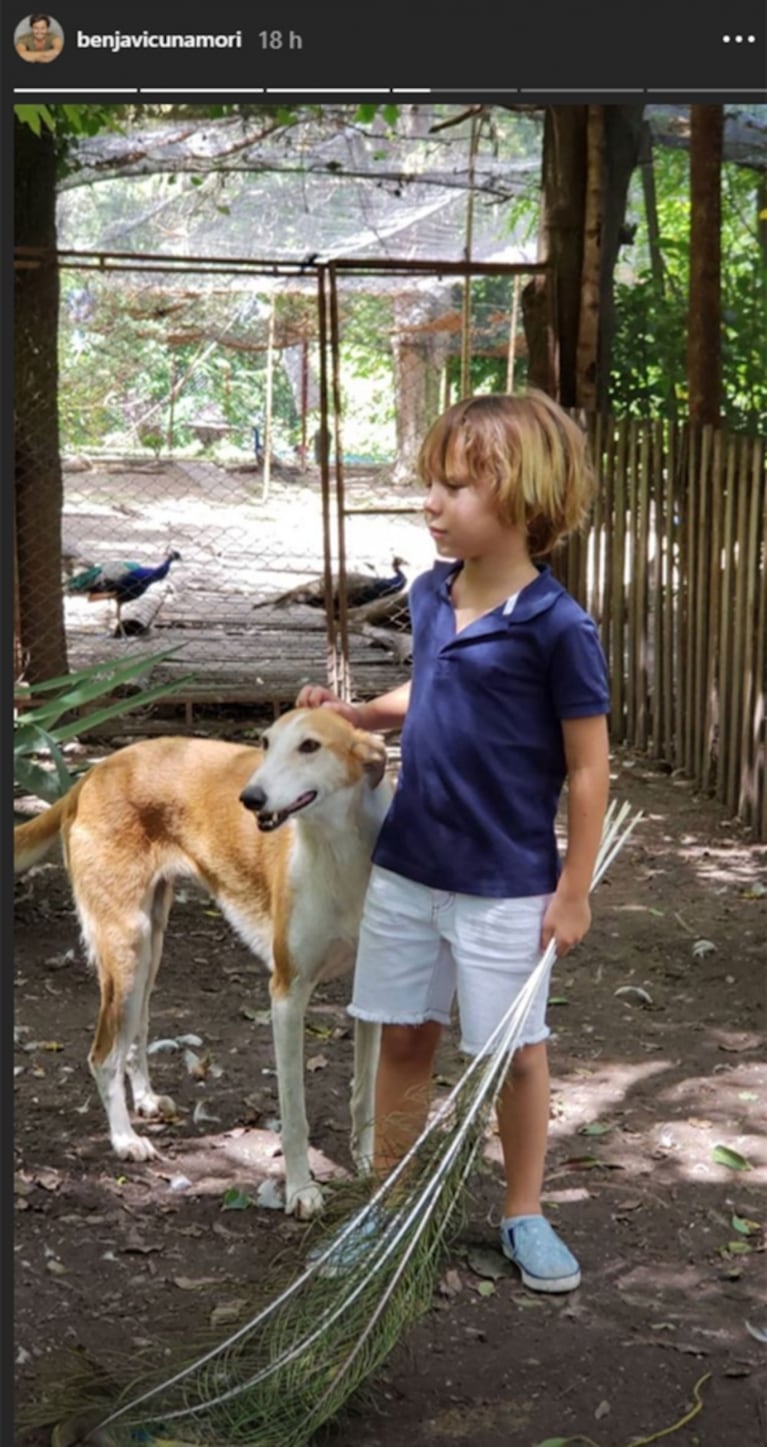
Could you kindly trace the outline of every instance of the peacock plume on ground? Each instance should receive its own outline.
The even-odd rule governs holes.
[[[284,1287],[276,1286],[272,1298],[233,1334],[173,1369],[149,1369],[143,1383],[113,1389],[106,1406],[102,1387],[99,1406],[90,1398],[87,1431],[73,1437],[71,1421],[60,1427],[61,1441],[91,1443],[95,1447],[128,1447],[139,1440],[153,1447],[177,1447],[193,1443],[219,1447],[306,1447],[323,1423],[329,1422],[386,1358],[406,1330],[429,1307],[453,1237],[466,1212],[469,1173],[485,1135],[488,1118],[522,1034],[531,1003],[556,951],[553,940],[488,1042],[488,1053],[473,1058],[447,1097],[439,1104],[415,1145],[370,1197]],[[642,813],[627,821],[629,805],[609,809],[591,887],[596,887],[632,833]],[[374,1223],[367,1249],[350,1264],[344,1254],[356,1232]]]

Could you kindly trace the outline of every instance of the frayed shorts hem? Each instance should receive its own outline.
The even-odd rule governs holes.
[[[451,1024],[451,1015],[434,1010],[419,1014],[399,1012],[394,1016],[386,1016],[382,1014],[361,1009],[351,1004],[347,1008],[347,1013],[354,1018],[369,1023],[385,1025],[418,1026],[432,1021],[446,1027]]]
[[[515,1052],[527,1046],[543,1043],[551,1036],[550,1028],[546,1027],[541,1031],[537,1032],[533,1035],[522,1039],[515,1047]],[[489,1056],[493,1053],[484,1045],[473,1045],[461,1039],[459,1050],[464,1054],[471,1056],[485,1055]]]

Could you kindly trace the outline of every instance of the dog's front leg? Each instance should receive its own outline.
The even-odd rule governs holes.
[[[360,1174],[368,1174],[372,1168],[374,1145],[374,1099],[375,1083],[380,1047],[380,1024],[354,1019],[354,1072],[351,1094],[351,1153]]]
[[[323,1199],[320,1187],[312,1180],[308,1155],[309,1136],[305,1104],[304,1061],[304,1027],[306,1008],[312,992],[311,985],[294,977],[286,993],[272,990],[272,1026],[278,1082],[282,1146],[285,1165],[285,1210],[299,1219],[307,1219],[322,1209]]]

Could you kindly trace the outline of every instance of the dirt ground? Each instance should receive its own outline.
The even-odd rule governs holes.
[[[497,1139],[488,1133],[485,1170],[473,1182],[468,1222],[422,1319],[398,1345],[362,1400],[353,1401],[321,1441],[340,1447],[428,1447],[466,1441],[481,1447],[528,1447],[570,1437],[608,1447],[668,1440],[678,1447],[763,1447],[767,1441],[767,1303],[763,1225],[767,1171],[767,1071],[763,1047],[764,947],[767,919],[767,847],[755,847],[715,803],[696,797],[689,783],[632,756],[614,756],[614,795],[644,809],[646,817],[598,892],[592,934],[557,970],[550,1011],[553,1088],[546,1208],[582,1263],[584,1284],[570,1296],[542,1298],[527,1291],[495,1251],[500,1185]],[[223,1210],[224,1193],[234,1185],[253,1198],[266,1178],[281,1178],[266,975],[205,898],[186,888],[175,906],[155,1000],[151,1039],[180,1042],[153,1056],[156,1084],[178,1102],[178,1119],[149,1128],[164,1154],[155,1162],[133,1166],[112,1159],[86,1059],[96,1012],[96,987],[83,960],[65,877],[54,865],[19,882],[16,937],[16,1373],[19,1422],[33,1406],[39,1411],[77,1353],[96,1365],[125,1349],[175,1360],[196,1325],[235,1318],[265,1262],[301,1256],[309,1229],[262,1205]],[[349,1171],[346,1099],[351,1070],[351,1042],[341,982],[316,997],[308,1019],[309,1108],[316,1169],[331,1179]],[[462,1067],[452,1038],[445,1040],[438,1064],[439,1089]],[[16,1441],[30,1447],[51,1441],[50,1428],[19,1426]],[[723,1165],[712,1154],[718,1145],[736,1153]]]

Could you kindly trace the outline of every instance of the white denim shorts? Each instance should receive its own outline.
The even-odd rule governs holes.
[[[541,923],[551,895],[497,899],[439,891],[373,865],[362,917],[350,1014],[364,1020],[390,1024],[420,1025],[428,1020],[450,1025],[456,994],[461,1031],[461,1049],[471,1055],[482,1054],[488,1040],[541,958]],[[525,1024],[521,1045],[538,1043],[550,1035],[546,1017],[550,970],[537,992]]]

